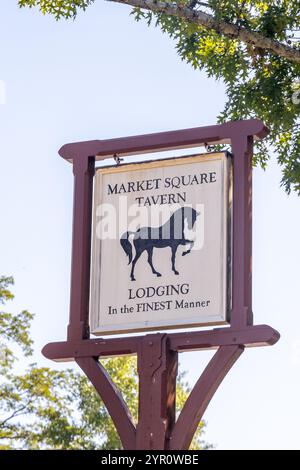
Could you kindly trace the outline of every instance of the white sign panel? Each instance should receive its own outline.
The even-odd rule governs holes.
[[[230,157],[224,153],[215,153],[96,169],[94,189],[92,263],[90,309],[92,334],[103,334],[209,325],[227,323],[229,303],[229,241],[230,218],[229,210],[230,188]]]

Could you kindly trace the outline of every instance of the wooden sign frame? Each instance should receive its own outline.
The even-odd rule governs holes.
[[[232,164],[232,157],[228,151],[179,156],[168,158],[101,167],[96,170],[94,186],[93,207],[91,270],[90,303],[90,328],[93,335],[119,334],[174,329],[221,325],[227,325],[230,318],[231,302],[231,259],[230,252],[231,240]],[[105,183],[105,176],[109,174],[112,178],[116,175],[129,173],[134,176],[135,171],[150,171],[156,168],[160,170],[177,167],[177,171],[188,169],[194,164],[200,164],[197,169],[202,172],[202,165],[213,162],[221,162],[220,191],[222,195],[221,200],[217,200],[214,194],[209,198],[215,205],[219,203],[224,212],[220,214],[220,228],[222,232],[220,239],[221,251],[219,259],[223,270],[220,287],[222,298],[220,309],[215,309],[215,315],[200,314],[198,306],[196,314],[191,315],[186,310],[176,319],[169,318],[166,310],[160,311],[159,320],[153,321],[147,315],[147,322],[139,320],[131,321],[127,320],[125,314],[121,314],[121,322],[114,325],[114,315],[110,315],[111,321],[109,325],[101,323],[99,316],[101,312],[100,301],[106,295],[101,293],[101,278],[106,277],[109,289],[111,285],[111,279],[115,278],[116,271],[111,273],[105,272],[104,277],[100,275],[104,263],[104,269],[114,269],[108,254],[109,262],[102,261],[101,246],[96,235],[98,202],[103,203],[103,187]],[[124,264],[128,264],[123,251],[117,242],[114,246],[114,250],[117,254],[118,266],[124,260]],[[200,290],[199,275],[192,281],[194,293]],[[197,185],[197,202],[202,202],[200,189]],[[176,279],[168,283],[187,282]],[[114,289],[110,291],[113,298],[117,295]],[[127,286],[125,280],[126,290],[134,287],[131,280],[131,286]],[[160,296],[159,300],[165,300],[165,296]],[[134,301],[129,305],[135,305]],[[168,246],[167,251],[171,252]],[[127,272],[130,273],[130,266]],[[102,311],[106,311],[104,306]]]
[[[246,347],[272,345],[276,343],[280,336],[276,330],[266,325],[253,325],[251,267],[252,241],[252,166],[253,140],[266,138],[268,130],[260,120],[233,121],[219,125],[107,140],[99,140],[67,144],[60,149],[60,155],[73,163],[74,181],[74,199],[70,315],[67,341],[47,344],[42,350],[45,357],[57,361],[75,360],[93,384],[108,409],[121,439],[124,449],[168,450],[179,450],[188,448],[199,423],[213,395],[224,378]],[[127,337],[90,339],[89,328],[89,298],[93,178],[95,171],[95,162],[109,158],[220,143],[230,144],[233,157],[233,237],[232,270],[232,309],[230,326],[211,330],[180,333],[161,333]],[[133,422],[126,404],[104,368],[99,362],[99,357],[124,355],[137,353],[139,380],[139,416],[137,426]],[[216,348],[215,354],[196,383],[176,422],[175,415],[176,380],[178,365],[178,352]]]

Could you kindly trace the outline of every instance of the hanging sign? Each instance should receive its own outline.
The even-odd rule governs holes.
[[[227,323],[230,307],[230,213],[231,187],[230,156],[226,153],[213,153],[134,164],[127,164],[96,169],[94,188],[92,242],[92,261],[90,307],[91,332],[96,335],[123,333],[127,332],[222,324]]]

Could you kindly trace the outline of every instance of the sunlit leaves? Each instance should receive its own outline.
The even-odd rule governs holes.
[[[88,6],[94,2],[94,0],[18,0],[19,7],[23,7],[27,6],[31,8],[34,7],[38,7],[40,11],[44,14],[49,14],[54,16],[57,20],[61,18],[65,18],[67,19],[71,18],[75,18],[79,10],[85,10]]]
[[[9,368],[14,360],[14,356],[12,348],[16,345],[20,347],[25,355],[30,355],[32,351],[31,347],[32,345],[32,341],[29,334],[29,326],[34,316],[25,309],[17,314],[7,313],[9,312],[0,311],[0,367]],[[8,301],[13,299],[13,295],[9,289],[9,288],[13,283],[13,278],[1,276],[0,279],[0,304],[3,304]]]

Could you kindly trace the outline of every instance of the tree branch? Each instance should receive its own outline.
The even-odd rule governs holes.
[[[9,416],[1,422],[0,423],[0,428],[5,427],[6,423],[16,417],[21,415],[22,414],[26,414],[22,411],[27,408],[28,404],[23,405],[23,406],[16,410]]]
[[[249,45],[272,52],[275,54],[288,60],[300,64],[300,51],[292,47],[270,38],[268,38],[257,32],[223,21],[218,21],[211,15],[202,11],[198,11],[191,9],[186,6],[181,6],[175,3],[170,3],[157,0],[108,0],[106,1],[121,3],[143,9],[149,10],[155,13],[161,13],[180,18],[186,21],[197,24],[207,29],[212,29],[218,33],[233,39],[237,39]]]

